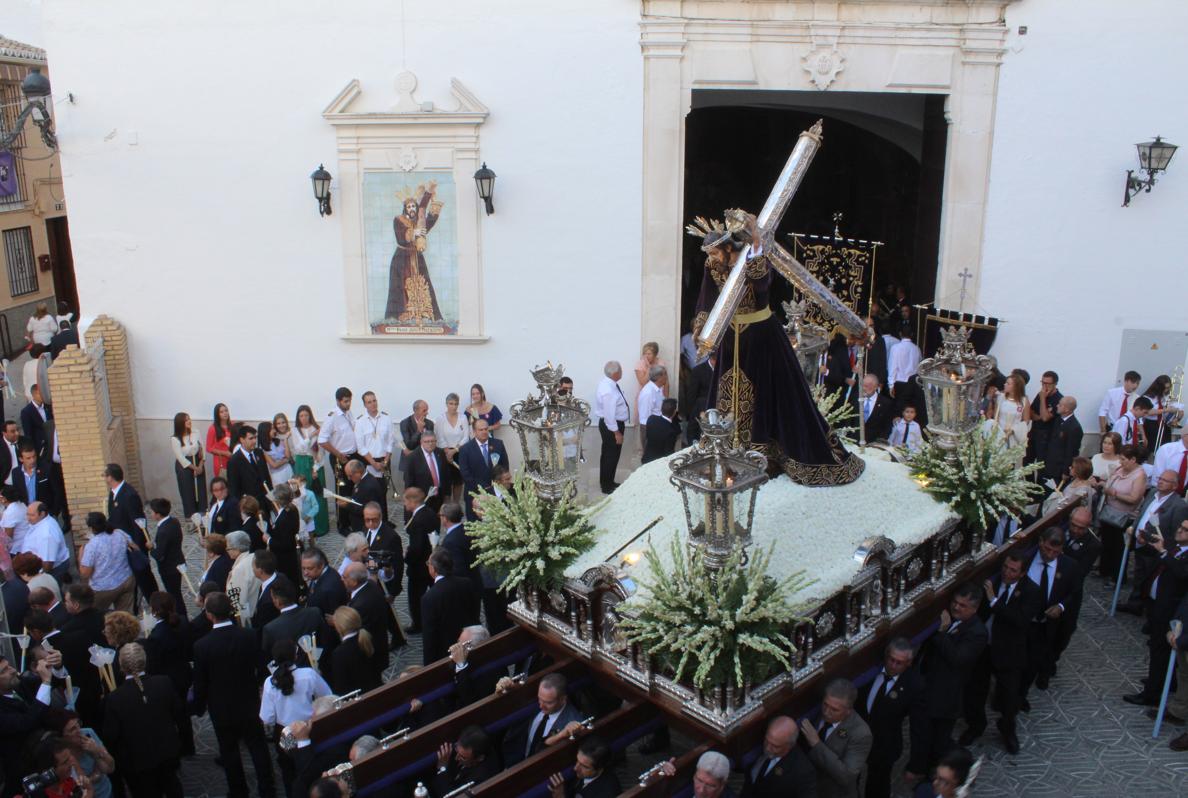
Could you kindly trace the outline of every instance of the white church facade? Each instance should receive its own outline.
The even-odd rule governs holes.
[[[399,419],[421,397],[439,414],[445,395],[480,383],[503,410],[530,391],[529,366],[562,361],[583,396],[591,397],[606,360],[617,359],[629,374],[644,341],[656,341],[670,365],[689,322],[691,257],[683,227],[692,215],[760,203],[806,118],[825,118],[823,160],[786,218],[791,229],[815,234],[839,210],[846,235],[887,241],[886,274],[912,286],[911,297],[1004,319],[992,352],[1006,369],[1056,370],[1090,431],[1101,395],[1127,367],[1170,372],[1188,356],[1178,229],[1188,207],[1188,171],[1175,160],[1152,191],[1121,207],[1126,169],[1137,169],[1134,144],[1159,134],[1178,144],[1188,137],[1188,113],[1179,84],[1188,55],[1175,41],[1188,24],[1188,7],[1159,0],[977,0],[790,2],[782,0],[536,0],[413,2],[178,4],[44,0],[43,17],[82,316],[113,315],[130,333],[140,439],[147,462],[165,458],[173,413],[187,411],[202,428],[215,402],[227,402],[236,419],[264,419],[307,402],[324,415],[339,384],[379,393],[382,406]],[[320,215],[309,174],[321,164],[331,174],[329,215]],[[484,163],[496,173],[490,214],[473,175]]]

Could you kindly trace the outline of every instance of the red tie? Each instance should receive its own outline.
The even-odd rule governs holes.
[[[436,467],[435,458],[432,452],[427,452],[426,456],[429,463],[433,485],[436,487],[440,487],[439,482],[439,476]]]
[[[1120,415],[1124,415],[1128,409],[1128,405],[1129,395],[1124,392],[1124,398],[1121,407]]]
[[[1177,492],[1182,493],[1184,492],[1186,480],[1188,480],[1188,449],[1186,449],[1182,455],[1182,459],[1178,471],[1178,483]]]

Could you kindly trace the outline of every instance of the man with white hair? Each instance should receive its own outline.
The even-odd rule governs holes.
[[[468,656],[474,647],[487,641],[490,637],[490,633],[484,626],[475,624],[464,627],[458,637],[457,641],[448,648],[448,656],[454,664],[454,675],[456,703],[454,709],[460,709],[495,692],[499,671],[490,671],[484,674],[475,674],[475,668],[469,667]]]
[[[821,717],[816,726],[806,719],[801,722],[801,731],[809,748],[808,756],[818,773],[817,794],[821,798],[858,798],[860,779],[873,744],[871,732],[866,722],[853,710],[858,691],[850,681],[841,678],[832,680],[826,687],[821,706]]]
[[[806,754],[796,745],[799,735],[799,730],[794,719],[784,714],[771,719],[767,726],[762,753],[746,772],[746,777],[742,793],[743,798],[816,798],[817,774]]]
[[[726,798],[731,795],[727,782],[730,772],[730,763],[728,758],[721,753],[714,751],[708,751],[699,758],[693,779],[693,792],[694,798]]]
[[[637,421],[640,428],[642,437],[648,421],[653,415],[657,415],[661,412],[665,389],[668,383],[667,371],[665,366],[657,364],[650,367],[648,374],[648,382],[641,388],[638,399],[638,417]]]
[[[227,593],[237,608],[241,617],[248,618],[254,614],[257,602],[262,586],[261,580],[256,577],[254,566],[254,558],[250,551],[251,539],[247,531],[237,530],[226,534],[227,555],[234,561],[226,583]]]
[[[618,485],[614,480],[621,453],[626,422],[630,419],[628,403],[618,382],[622,377],[622,368],[620,362],[612,360],[607,362],[604,367],[604,377],[599,383],[596,394],[595,412],[599,417],[598,427],[602,443],[599,474],[601,491],[605,494],[611,494]]]

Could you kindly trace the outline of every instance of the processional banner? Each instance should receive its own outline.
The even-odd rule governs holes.
[[[792,240],[792,254],[815,277],[828,288],[856,314],[865,318],[872,301],[878,247],[882,242],[842,238],[835,228],[834,235],[828,236],[794,233],[788,235]],[[817,325],[831,332],[836,326],[815,302],[806,302],[804,322]],[[796,290],[793,297],[797,302],[805,298],[800,291]]]

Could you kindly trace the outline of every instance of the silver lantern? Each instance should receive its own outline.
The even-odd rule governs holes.
[[[810,385],[816,385],[820,379],[821,359],[828,345],[827,331],[818,325],[804,321],[807,305],[807,299],[796,302],[783,301],[782,306],[788,319],[785,329],[806,379]]]
[[[703,550],[705,564],[712,569],[720,571],[736,546],[747,547],[751,542],[751,531],[758,489],[767,479],[766,472],[767,460],[762,454],[732,445],[734,426],[733,417],[710,408],[701,415],[702,436],[694,448],[672,459],[670,482],[680,490],[685,512],[690,545]]]
[[[986,384],[995,369],[996,361],[992,356],[977,354],[969,341],[970,327],[941,327],[942,345],[934,356],[919,363],[916,377],[923,389],[928,417],[928,430],[940,447],[944,449],[954,458],[961,438],[976,428],[980,418],[980,402]]]
[[[590,405],[571,395],[557,394],[557,386],[564,373],[561,364],[555,367],[548,363],[543,367],[537,367],[531,371],[540,393],[510,406],[510,423],[520,438],[525,472],[533,482],[538,495],[545,500],[556,501],[573,492],[582,458],[582,436],[584,428],[590,425]]]

